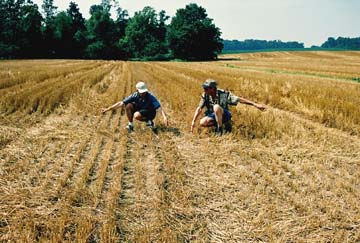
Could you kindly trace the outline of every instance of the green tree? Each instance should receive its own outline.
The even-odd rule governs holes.
[[[69,7],[67,10],[67,13],[71,20],[70,32],[71,36],[71,42],[69,46],[67,48],[71,53],[71,57],[75,58],[79,58],[83,57],[83,53],[86,46],[85,32],[86,30],[85,24],[85,20],[79,10],[78,5],[74,2],[70,2]]]
[[[322,44],[321,47],[326,48],[337,48],[346,49],[359,50],[360,48],[360,37],[354,38],[339,37],[336,39],[332,37],[329,37],[327,41]]]
[[[53,27],[54,33],[53,31],[54,44],[53,48],[55,57],[58,58],[68,58],[72,57],[73,53],[72,54],[73,48],[73,43],[72,22],[71,17],[64,11],[63,11],[59,13],[53,18]]]
[[[223,47],[222,41],[220,37],[221,35],[220,29],[214,25],[212,19],[208,18],[207,15],[206,10],[196,4],[193,3],[186,6],[185,9],[178,9],[175,16],[172,19],[168,29],[168,38],[169,46],[175,58],[178,58],[188,60],[207,60],[216,59],[218,54],[220,53]]]
[[[115,2],[116,4],[115,6],[116,10],[117,18],[115,22],[116,27],[118,31],[120,38],[123,38],[125,34],[125,30],[128,22],[129,21],[129,17],[128,12],[127,10],[121,8],[117,2]]]
[[[55,34],[56,23],[55,22],[55,16],[57,12],[57,7],[53,5],[53,0],[43,0],[42,8],[44,16],[44,20],[42,28],[43,42],[43,53],[44,57],[51,58],[55,58],[57,54],[56,52],[57,50],[56,46],[58,42],[56,39]]]
[[[40,32],[41,16],[37,8],[31,1],[19,0],[0,0],[0,57],[5,58],[11,58],[28,57],[33,53],[37,53],[37,49],[40,36]]]
[[[57,9],[57,8],[58,7],[54,6],[53,0],[43,0],[43,3],[41,7],[42,7],[44,15],[45,15],[45,19],[48,19],[55,16]]]
[[[111,18],[110,12],[110,8],[107,3],[104,5],[95,5],[91,6],[90,11],[91,17],[86,23],[87,34],[86,37],[89,44],[85,51],[85,55],[87,58],[98,59],[117,59],[119,54],[117,45],[117,41],[119,37],[115,23]]]
[[[65,11],[57,13],[56,12],[57,7],[53,6],[53,0],[45,0],[42,5],[44,14],[46,16],[43,28],[43,33],[44,41],[43,45],[45,50],[46,50],[45,57],[66,58],[81,58],[86,45],[85,36],[85,20],[82,16],[76,3],[70,1],[69,8]]]
[[[152,8],[148,6],[144,7],[142,11],[135,12],[134,16],[130,19],[127,25],[125,32],[125,36],[120,42],[120,46],[126,49],[130,56],[135,58],[154,57],[162,55],[167,53],[168,49],[165,42],[166,31],[165,22],[168,17],[163,10],[158,16],[157,12]]]
[[[274,40],[270,41],[262,40],[247,39],[243,41],[235,40],[224,40],[223,42],[224,46],[223,51],[228,51],[247,50],[251,50],[272,49],[290,49],[288,48],[295,49],[303,49],[305,44],[294,41],[290,42],[283,42],[279,40]]]
[[[78,5],[74,2],[70,2],[69,4],[69,8],[67,9],[67,13],[71,19],[72,31],[74,33],[76,33],[78,31],[84,31],[85,29],[85,20],[79,10]]]
[[[41,56],[42,42],[41,24],[43,19],[37,5],[31,4],[27,4],[29,5],[24,5],[21,9],[21,17],[19,22],[19,26],[21,33],[19,40],[20,55],[21,57],[30,58],[39,57]]]
[[[321,47],[326,48],[335,48],[336,46],[336,41],[333,37],[329,37],[327,41],[321,45]]]
[[[17,23],[20,17],[20,7],[19,3],[18,3],[13,0],[1,0],[0,3],[0,56],[6,58],[13,57],[18,49],[19,49],[15,42],[16,42],[16,37],[18,30]]]

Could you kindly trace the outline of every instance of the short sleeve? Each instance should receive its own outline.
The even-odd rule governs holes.
[[[230,92],[228,96],[228,104],[232,105],[236,105],[239,101],[239,97],[235,95]]]
[[[151,101],[153,105],[154,109],[159,109],[157,108],[161,107],[160,103],[155,96],[151,94]]]
[[[132,94],[123,100],[123,102],[125,105],[132,102],[135,98],[135,94],[137,93],[134,93]]]
[[[204,108],[205,104],[205,94],[202,94],[201,97],[198,107],[201,109]]]

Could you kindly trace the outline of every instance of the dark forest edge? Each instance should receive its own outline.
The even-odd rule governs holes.
[[[185,61],[216,60],[219,54],[231,52],[251,51],[258,50],[264,51],[268,49],[283,50],[288,49],[305,50],[304,45],[295,41],[291,42],[255,40],[235,41],[221,40],[221,31],[208,16],[205,8],[193,3],[177,10],[175,15],[171,19],[164,10],[157,12],[151,7],[147,6],[130,17],[127,10],[121,8],[117,0],[101,0],[100,4],[92,5],[89,10],[90,15],[89,19],[85,19],[80,12],[78,6],[75,2],[71,2],[65,11],[58,11],[52,0],[43,0],[41,14],[39,7],[30,0],[0,0],[0,59],[34,59],[38,58],[59,59],[91,59],[151,61],[156,60],[181,60]],[[340,37],[336,39],[331,37],[320,47],[325,48],[360,49],[360,38],[346,38]],[[116,11],[116,19],[112,19],[111,10]]]

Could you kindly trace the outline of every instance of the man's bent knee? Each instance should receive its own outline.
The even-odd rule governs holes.
[[[218,113],[219,112],[223,113],[223,109],[220,105],[216,104],[213,106],[214,112],[214,113]]]
[[[200,122],[200,126],[205,127],[213,126],[214,122],[214,120],[208,117],[205,117],[201,119]]]
[[[138,120],[143,120],[143,118],[140,112],[136,111],[134,114],[134,118]]]

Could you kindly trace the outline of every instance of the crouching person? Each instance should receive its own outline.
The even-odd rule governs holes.
[[[215,133],[218,135],[222,135],[224,131],[227,132],[231,132],[231,114],[229,110],[229,105],[237,105],[238,103],[242,103],[253,106],[257,108],[262,111],[266,109],[264,105],[258,104],[249,100],[233,95],[231,92],[220,89],[217,89],[217,82],[208,78],[202,86],[204,90],[199,105],[195,111],[192,122],[191,127],[191,131],[192,133],[195,126],[195,122],[201,114],[204,107],[206,107],[206,111],[204,117],[200,119],[200,126],[204,127],[208,127],[215,126]]]
[[[116,103],[106,108],[102,108],[101,111],[103,113],[107,112],[108,110],[112,110],[125,105],[126,114],[129,122],[126,127],[129,132],[134,130],[134,124],[133,120],[134,118],[139,121],[146,122],[146,125],[154,130],[154,123],[153,121],[156,115],[157,111],[158,111],[162,114],[164,123],[166,125],[168,125],[168,119],[160,104],[160,103],[154,95],[148,91],[147,87],[144,82],[137,82],[136,87],[137,91],[132,94],[123,100]]]

